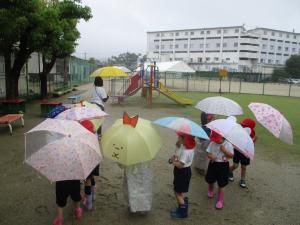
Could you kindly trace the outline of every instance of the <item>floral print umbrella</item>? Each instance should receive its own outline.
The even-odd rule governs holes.
[[[54,119],[47,119],[26,133],[25,134],[25,162],[35,169],[51,181],[72,180],[84,180],[90,173],[100,162],[102,158],[97,136],[82,126],[77,121]]]
[[[293,143],[293,134],[291,126],[285,117],[278,110],[267,104],[263,103],[250,103],[248,106],[255,116],[258,122],[274,135],[274,136],[278,138],[282,141],[288,144],[292,145]]]

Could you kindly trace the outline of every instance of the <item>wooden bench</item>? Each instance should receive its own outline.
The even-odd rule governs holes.
[[[20,111],[25,112],[25,100],[21,99],[12,99],[10,100],[0,100],[1,108],[4,113],[19,113]]]
[[[41,109],[41,116],[46,117],[49,112],[54,108],[57,106],[62,105],[62,102],[50,101],[43,101],[40,103]]]
[[[18,120],[21,120],[22,126],[23,127],[24,127],[24,123],[23,114],[8,114],[4,116],[1,116],[0,119],[0,124],[3,125],[7,125],[9,128],[11,136],[12,134],[12,128],[11,123],[12,123]]]
[[[72,104],[75,104],[79,102],[81,98],[81,96],[79,95],[72,95],[74,96],[70,96],[69,95],[68,100],[70,100]]]

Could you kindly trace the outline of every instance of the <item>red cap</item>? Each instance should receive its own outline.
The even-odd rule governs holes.
[[[214,114],[207,114],[207,120],[210,121],[214,119],[215,119],[215,118]]]
[[[93,133],[96,132],[94,130],[94,126],[92,122],[89,120],[82,120],[84,121],[80,121],[80,124],[88,130]]]
[[[212,131],[210,137],[210,141],[217,142],[215,143],[219,143],[223,141],[223,137],[214,131]]]
[[[255,133],[254,128],[256,124],[256,122],[250,118],[248,118],[244,119],[241,123],[240,122],[241,126],[250,128],[251,130],[251,131],[250,135],[252,139],[255,137]]]

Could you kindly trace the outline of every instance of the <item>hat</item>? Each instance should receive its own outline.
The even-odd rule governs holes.
[[[215,118],[214,114],[207,114],[207,120],[210,121],[214,119]]]
[[[223,137],[214,131],[212,131],[210,137],[210,141],[218,143],[223,141]]]
[[[184,145],[186,149],[194,149],[196,145],[195,138],[194,136],[187,134],[186,134],[182,132],[176,132],[177,135],[180,136],[184,137],[184,141],[183,145]]]
[[[88,130],[93,133],[96,132],[94,130],[94,126],[92,122],[89,120],[82,120],[84,121],[80,121],[80,124]]]
[[[242,127],[245,127],[243,128],[247,127],[251,129],[250,135],[252,139],[255,137],[255,133],[254,128],[256,124],[256,122],[250,118],[247,118],[245,119],[240,123]]]

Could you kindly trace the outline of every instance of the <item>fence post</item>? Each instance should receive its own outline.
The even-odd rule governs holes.
[[[241,78],[240,76],[240,80],[239,91],[239,95],[241,92],[241,85],[242,81],[241,83]]]
[[[290,98],[291,94],[291,88],[292,84],[293,83],[289,82],[289,95],[288,95]]]
[[[210,82],[211,78],[209,74],[208,87],[208,94],[210,91]]]
[[[229,76],[229,94],[231,91],[231,76]]]
[[[188,93],[189,89],[189,77],[187,75],[186,80],[187,78],[186,83],[186,88],[187,86],[186,90]]]
[[[266,94],[265,93],[265,79],[263,79],[263,86],[262,95]]]
[[[166,71],[164,75],[165,75],[165,86],[167,86],[166,81]]]

